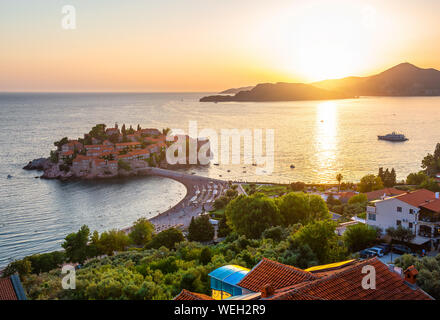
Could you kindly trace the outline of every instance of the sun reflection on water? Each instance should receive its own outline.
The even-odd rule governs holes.
[[[316,129],[315,141],[316,171],[321,180],[332,180],[333,174],[337,168],[337,158],[338,136],[338,111],[337,104],[332,101],[318,103],[316,110]]]

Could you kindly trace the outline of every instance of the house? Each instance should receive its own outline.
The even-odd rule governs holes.
[[[405,270],[403,276],[395,272],[395,269],[388,266],[376,258],[365,260],[351,260],[318,266],[303,270],[268,259],[264,258],[234,286],[243,289],[237,291],[237,295],[232,295],[225,300],[433,300],[433,298],[416,285],[417,270],[412,266]],[[366,266],[372,266],[376,273],[376,288],[365,288],[363,279],[367,275],[363,271]],[[208,298],[185,290],[174,299],[183,300],[193,300],[195,295],[200,300],[211,300],[215,296]],[[221,269],[222,267],[213,271],[210,275]]]
[[[116,150],[120,151],[125,149],[126,148],[130,148],[128,149],[135,148],[141,146],[141,143],[139,142],[126,142],[124,143],[116,143],[115,146]]]
[[[377,190],[365,193],[369,202],[370,201],[381,199],[385,197],[390,197],[400,195],[406,193],[406,191],[401,190],[394,188],[384,188],[386,189]]]
[[[73,157],[74,155],[74,151],[72,150],[68,150],[66,151],[62,151],[60,154],[60,156],[62,160],[66,160]]]
[[[355,192],[349,191],[347,192],[342,192],[338,193],[336,198],[338,199],[343,203],[347,203],[351,197],[352,197],[358,194]]]
[[[115,127],[116,128],[107,128],[105,131],[105,132],[107,136],[118,135],[120,134],[120,132],[116,124]]]
[[[62,145],[61,150],[63,152],[71,151],[75,151],[75,150],[79,152],[83,150],[83,145],[79,142],[76,140],[69,140],[66,144]]]
[[[1,278],[0,279],[0,300],[26,300],[26,296],[19,277],[17,274],[15,274],[9,277]]]
[[[77,155],[75,159],[73,160],[72,165],[72,171],[76,174],[80,174],[78,173],[86,171],[88,172],[91,168],[91,162],[94,158],[95,157],[81,155]]]
[[[411,192],[406,192],[397,196],[385,197],[384,199],[371,201],[367,207],[367,217],[366,221],[368,225],[379,227],[383,232],[390,227],[396,227],[400,225],[405,228],[412,230],[416,236],[411,242],[418,245],[434,242],[438,243],[440,238],[440,204],[439,193],[435,193],[425,189],[421,189]]]
[[[142,159],[147,159],[150,157],[150,153],[148,149],[139,149],[129,152],[129,154],[134,158],[132,159],[144,160]]]
[[[154,136],[161,135],[161,133],[158,129],[150,128],[145,128],[147,129],[143,129],[136,131],[138,132],[142,135],[152,135]]]

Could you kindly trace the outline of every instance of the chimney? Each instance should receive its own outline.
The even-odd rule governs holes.
[[[440,192],[436,192],[435,194],[435,198],[438,199],[440,198]]]
[[[410,265],[404,272],[404,279],[406,283],[410,285],[410,287],[416,287],[416,277],[418,273],[418,272],[414,265]]]
[[[273,295],[275,290],[271,284],[267,284],[262,288],[261,293],[261,297],[263,298],[267,298]]]

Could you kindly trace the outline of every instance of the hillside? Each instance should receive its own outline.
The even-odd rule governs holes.
[[[249,91],[241,91],[234,95],[217,95],[204,97],[199,100],[202,102],[214,102],[237,101],[251,101],[255,102],[272,101],[284,101],[307,100],[318,100],[335,99],[352,98],[353,96],[339,92],[320,88],[308,84],[298,83],[278,83],[274,84],[270,83],[265,83],[263,84],[259,84]]]
[[[313,83],[314,86],[329,90],[336,90],[344,92],[350,95],[363,96],[435,96],[440,95],[440,71],[432,68],[426,69],[420,68],[409,63],[402,63],[376,75],[365,77],[350,77],[339,79],[326,80]]]

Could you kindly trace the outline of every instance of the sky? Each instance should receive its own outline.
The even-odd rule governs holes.
[[[374,74],[402,62],[410,62],[420,67],[440,69],[440,1],[434,0],[289,0],[174,0],[128,0],[124,1],[116,0],[0,0],[0,91],[199,91],[210,92],[267,82],[310,82],[353,75],[362,76]],[[76,16],[76,29],[62,29],[62,19],[67,16],[61,12],[64,5],[74,6]]]

